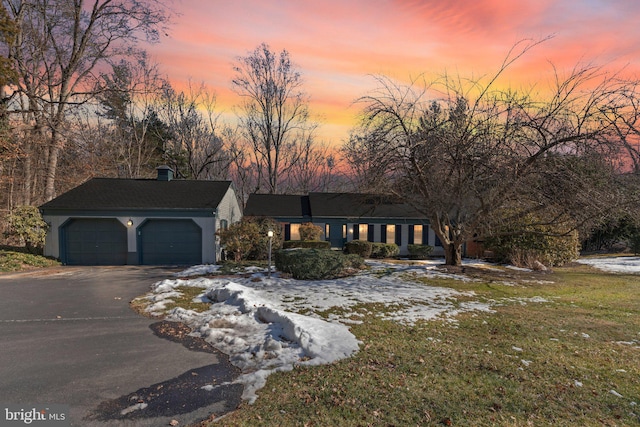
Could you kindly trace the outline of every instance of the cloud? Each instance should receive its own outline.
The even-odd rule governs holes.
[[[183,0],[178,7],[182,13],[169,38],[151,49],[171,79],[203,81],[221,93],[220,102],[229,108],[234,101],[230,86],[233,61],[266,41],[276,52],[286,48],[305,78],[305,86],[312,99],[311,109],[326,117],[329,129],[344,129],[349,114],[356,116],[350,102],[371,89],[370,74],[386,74],[405,81],[422,73],[439,74],[445,71],[474,76],[495,72],[511,48],[520,40],[540,40],[552,35],[551,39],[533,49],[517,62],[508,73],[509,81],[516,85],[529,85],[552,76],[552,64],[559,69],[570,69],[580,62],[593,62],[617,69],[627,64],[627,73],[639,71],[640,43],[640,3],[630,0],[524,0],[509,2],[501,0],[458,0],[454,2],[427,0],[325,0],[321,2],[305,2],[265,0],[237,0],[233,2],[211,2],[207,0]],[[347,134],[336,134],[337,141]]]

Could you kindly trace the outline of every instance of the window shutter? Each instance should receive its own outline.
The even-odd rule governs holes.
[[[414,244],[415,232],[413,223],[408,226],[408,244]]]
[[[353,240],[359,240],[360,236],[359,235],[359,228],[358,224],[353,224]]]
[[[383,224],[381,227],[381,241],[382,243],[386,243],[387,241],[387,226],[389,225]]]
[[[369,224],[368,227],[368,233],[367,240],[370,242],[374,242],[374,224]]]
[[[290,224],[285,224],[284,227],[284,240],[287,241],[291,240],[291,228]]]
[[[400,224],[396,224],[395,227],[395,243],[400,247],[402,243],[402,228]]]

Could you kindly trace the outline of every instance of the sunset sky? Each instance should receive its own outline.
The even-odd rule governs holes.
[[[182,87],[186,81],[203,82],[218,94],[218,108],[227,119],[233,116],[232,106],[240,100],[231,90],[232,66],[237,56],[245,56],[264,41],[274,51],[287,50],[303,76],[305,90],[311,96],[310,110],[321,122],[320,139],[334,145],[341,145],[356,122],[357,107],[352,102],[375,87],[371,75],[382,74],[404,81],[423,73],[434,75],[445,71],[466,76],[478,76],[496,71],[511,47],[520,40],[553,37],[530,52],[511,69],[507,77],[513,86],[543,83],[551,77],[552,65],[561,70],[567,70],[579,63],[594,63],[635,75],[640,69],[640,3],[636,0],[422,0],[333,0],[311,1],[239,0],[229,1],[207,0],[175,0],[174,7],[178,13],[168,35],[158,44],[149,49],[176,87]]]

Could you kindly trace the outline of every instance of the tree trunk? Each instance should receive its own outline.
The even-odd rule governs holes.
[[[462,265],[462,242],[454,241],[444,246],[445,252],[445,265],[458,266]]]
[[[61,148],[58,141],[57,137],[53,136],[52,138],[47,165],[46,166],[45,189],[44,193],[45,203],[51,200],[56,197],[55,189],[55,185],[58,162],[59,155]],[[54,131],[54,135],[56,135],[55,130]]]

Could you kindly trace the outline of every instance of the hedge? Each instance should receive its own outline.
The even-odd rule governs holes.
[[[409,255],[409,258],[414,259],[427,259],[433,250],[433,247],[428,245],[421,245],[411,244],[407,247]]]
[[[379,259],[395,257],[395,256],[399,255],[399,248],[397,244],[391,243],[392,244],[384,243],[371,243],[372,247],[371,258],[375,258]]]
[[[287,241],[283,242],[282,249],[300,248],[304,248],[323,249],[327,250],[331,247],[329,241],[307,240],[298,241],[294,240],[295,241]]]
[[[295,279],[306,280],[310,280],[329,279],[343,276],[347,273],[349,269],[362,268],[364,263],[361,257],[357,257],[352,255],[346,255],[341,252],[319,249],[309,249],[302,248],[298,249],[286,249],[280,250],[275,253],[275,265],[277,269],[282,272],[291,274]]]
[[[372,242],[357,240],[352,240],[354,241],[347,242],[345,246],[345,252],[348,254],[356,254],[364,258],[370,258],[373,248]]]

